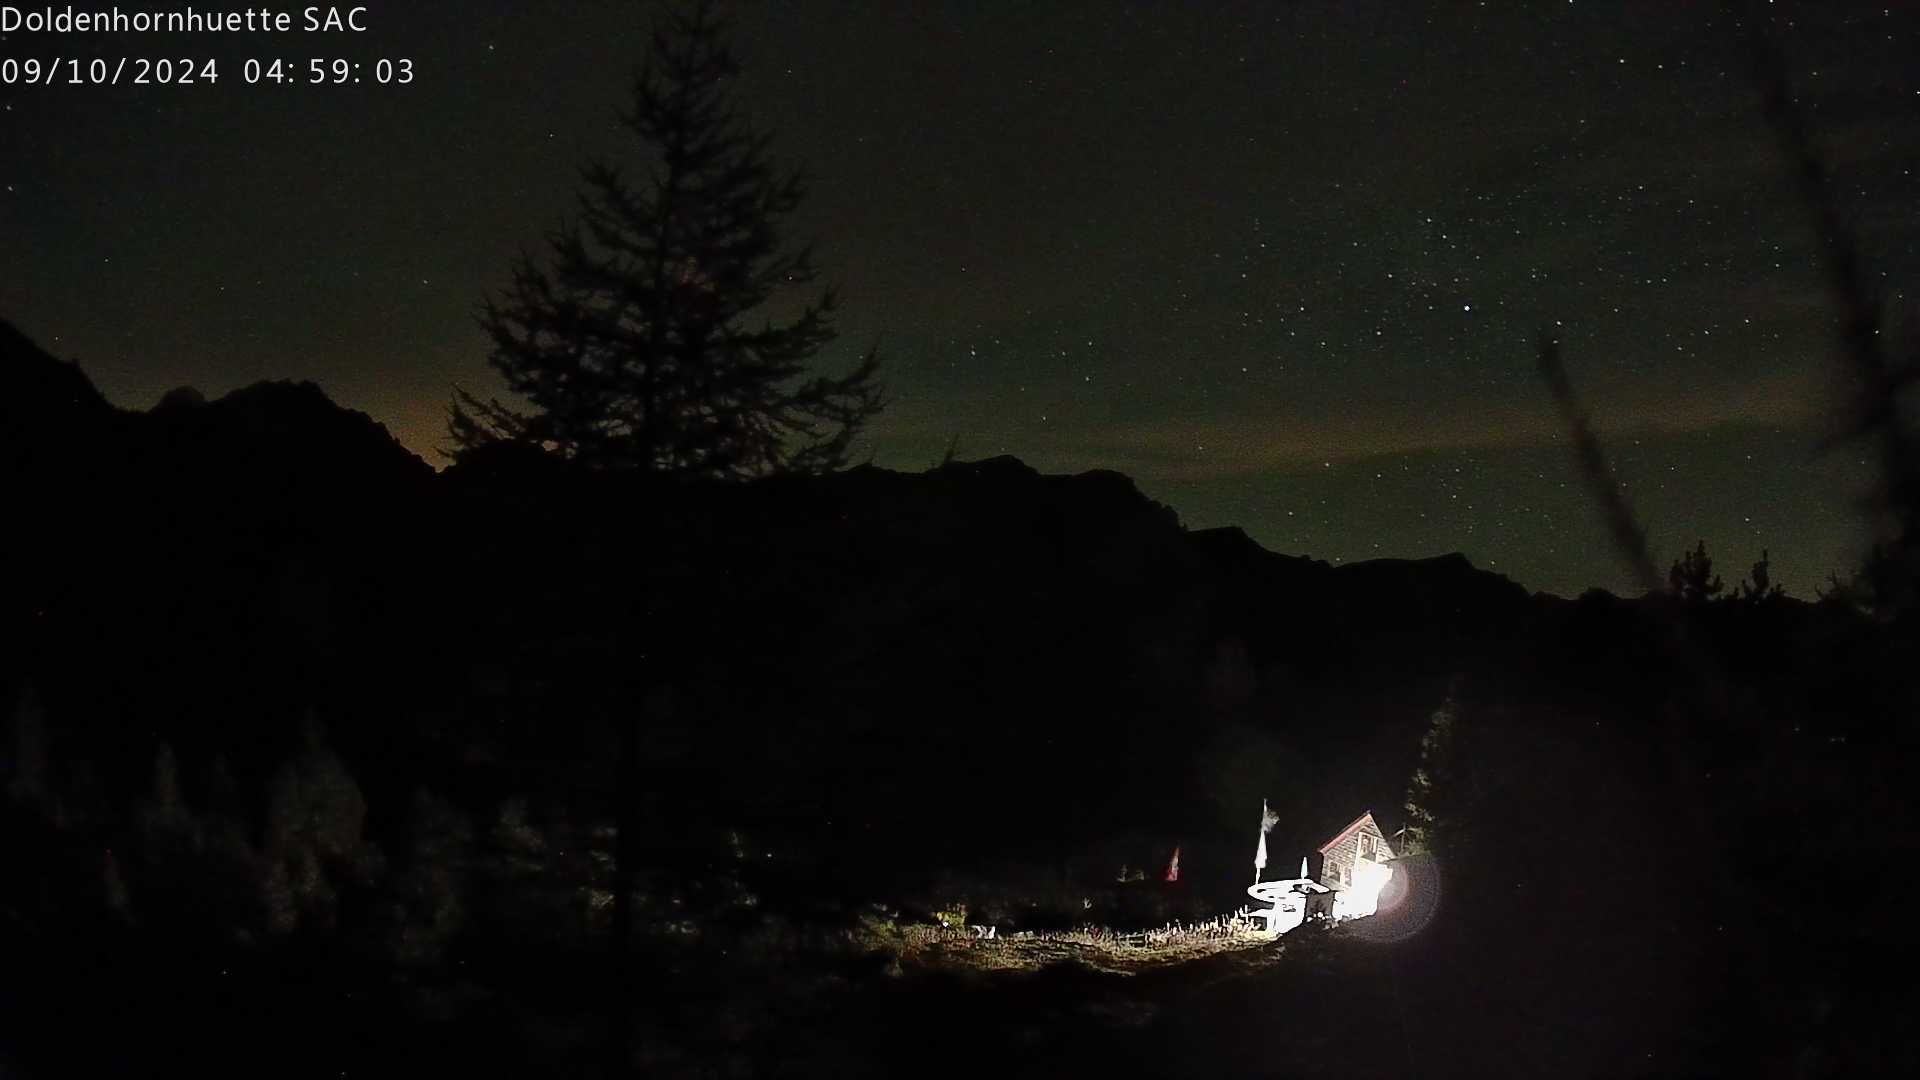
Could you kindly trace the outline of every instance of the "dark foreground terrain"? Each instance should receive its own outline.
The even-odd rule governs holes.
[[[1456,557],[1335,567],[1265,552],[1235,530],[1191,531],[1120,475],[1041,476],[1012,459],[702,489],[575,473],[538,458],[501,452],[439,474],[310,385],[262,384],[209,403],[183,392],[146,414],[110,408],[80,373],[0,324],[0,463],[10,524],[0,542],[0,956],[0,1070],[9,1075],[586,1075],[604,1071],[609,1023],[633,1032],[633,1063],[662,1075],[1362,1075],[1857,1075],[1913,1072],[1916,936],[1904,886],[1914,854],[1915,626],[1781,597],[1710,601],[1535,596]],[[1160,963],[1024,962],[1004,944],[922,948],[940,918],[1009,934],[1191,922],[1241,905],[1261,799],[1272,801],[1274,868],[1287,869],[1360,811],[1425,829],[1431,853],[1403,866],[1433,918],[1374,921]],[[619,730],[641,728],[637,978],[624,994],[608,962]],[[1419,822],[1402,806],[1420,768]],[[1178,845],[1180,880],[1159,880]]]

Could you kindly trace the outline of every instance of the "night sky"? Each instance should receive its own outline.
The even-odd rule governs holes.
[[[1627,589],[1534,367],[1534,329],[1557,326],[1570,368],[1663,564],[1703,538],[1731,582],[1767,547],[1777,579],[1800,597],[1852,562],[1861,538],[1855,499],[1872,476],[1858,448],[1823,453],[1835,323],[1805,212],[1761,115],[1745,39],[1723,7],[1707,3],[1448,4],[1344,3],[821,2],[735,5],[743,106],[812,181],[793,235],[817,240],[824,277],[843,288],[841,365],[878,340],[893,400],[861,450],[889,468],[1013,453],[1045,472],[1121,469],[1195,528],[1237,523],[1271,549],[1337,561],[1459,552],[1532,588],[1573,595],[1592,585]],[[576,168],[596,154],[635,161],[615,125],[651,10],[630,0],[532,4],[490,0],[375,0],[362,34],[5,35],[0,58],[191,56],[221,63],[216,86],[0,86],[0,314],[86,370],[115,403],[142,408],[183,383],[213,396],[263,378],[312,379],[437,464],[451,384],[493,391],[475,308],[572,205]],[[1769,6],[1875,281],[1898,303],[1920,267],[1915,195],[1920,156],[1920,13],[1875,5]],[[412,85],[246,85],[246,58],[412,59]]]

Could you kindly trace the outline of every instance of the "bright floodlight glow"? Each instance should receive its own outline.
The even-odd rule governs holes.
[[[1350,887],[1337,894],[1334,903],[1334,915],[1339,918],[1358,918],[1374,915],[1378,909],[1378,899],[1382,889],[1392,877],[1392,870],[1384,864],[1363,858],[1354,862]]]
[[[1377,896],[1377,909],[1374,917],[1353,920],[1350,932],[1363,940],[1383,944],[1405,941],[1419,933],[1434,919],[1441,902],[1441,877],[1439,864],[1429,855],[1423,854],[1394,860],[1383,867],[1391,876]]]

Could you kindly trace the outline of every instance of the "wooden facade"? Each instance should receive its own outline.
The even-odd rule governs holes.
[[[1367,811],[1319,848],[1322,860],[1318,881],[1330,889],[1340,891],[1353,886],[1355,864],[1361,859],[1380,864],[1394,858],[1394,852],[1371,813]]]

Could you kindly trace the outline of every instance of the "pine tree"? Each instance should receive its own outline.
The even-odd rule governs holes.
[[[547,266],[524,255],[515,263],[510,288],[484,305],[481,322],[491,341],[490,363],[531,412],[457,389],[448,420],[453,458],[502,441],[535,445],[584,465],[709,478],[741,478],[785,471],[825,471],[844,466],[853,437],[882,406],[877,355],[870,349],[846,376],[811,375],[814,357],[837,337],[832,289],[819,294],[786,323],[751,319],[776,295],[816,281],[810,250],[787,250],[780,229],[805,193],[798,172],[779,172],[770,161],[768,138],[755,133],[729,102],[729,83],[739,70],[710,3],[668,11],[654,33],[651,56],[634,81],[632,106],[620,119],[651,157],[639,179],[603,160],[585,167],[578,215],[552,235]]]
[[[1430,717],[1428,730],[1422,738],[1420,760],[1410,780],[1404,806],[1407,824],[1397,837],[1399,844],[1396,854],[1404,856],[1432,851],[1436,833],[1444,826],[1440,803],[1450,778],[1450,764],[1457,708],[1452,690]]]
[[[1890,621],[1915,608],[1920,589],[1920,539],[1909,541],[1875,543],[1867,551],[1860,566],[1843,579],[1836,573],[1829,573],[1829,587],[1815,590],[1819,601],[1848,609],[1879,620]],[[1916,529],[1915,536],[1920,538],[1920,529]]]
[[[1713,573],[1713,561],[1704,549],[1704,541],[1698,541],[1695,549],[1673,563],[1669,573],[1669,590],[1673,596],[1687,603],[1705,603],[1719,594],[1724,588],[1724,582]]]
[[[13,803],[45,810],[48,800],[48,778],[49,768],[44,714],[31,687],[22,691],[13,710],[5,776],[5,793]]]
[[[813,362],[837,337],[833,290],[810,293],[818,275],[808,248],[787,246],[782,227],[805,195],[800,174],[775,168],[768,138],[754,131],[729,100],[738,67],[711,2],[669,6],[659,21],[620,124],[638,142],[645,164],[632,171],[602,160],[584,168],[577,213],[551,236],[544,262],[523,255],[513,266],[511,286],[485,304],[480,321],[491,342],[490,363],[525,409],[457,390],[448,418],[452,457],[503,444],[531,445],[586,467],[680,478],[731,480],[784,472],[825,472],[845,465],[853,439],[882,406],[877,354],[869,349],[845,375],[817,375]],[[617,833],[611,942],[618,993],[609,996],[611,1069],[622,1073],[631,1035],[623,1014],[634,971],[631,944],[639,847],[638,716],[609,705],[619,715],[616,771]],[[645,646],[631,664],[624,686],[635,690],[652,680]],[[640,716],[653,716],[664,691],[656,683]],[[656,623],[660,613],[649,608],[641,622]]]
[[[1764,548],[1761,557],[1753,566],[1746,581],[1740,584],[1740,595],[1742,599],[1756,603],[1771,600],[1784,595],[1784,588],[1770,580],[1770,553]]]

